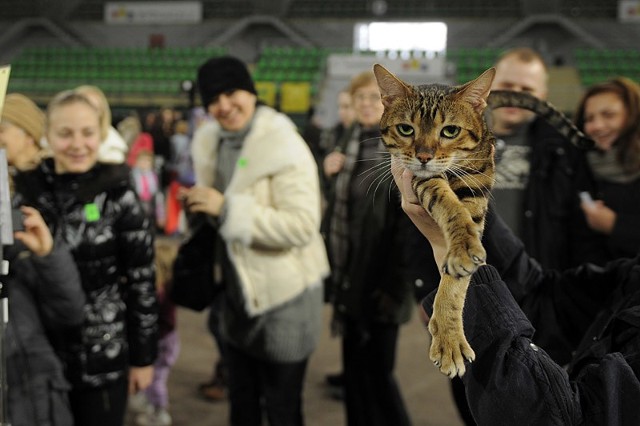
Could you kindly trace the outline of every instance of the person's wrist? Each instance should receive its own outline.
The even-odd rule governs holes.
[[[36,256],[41,257],[45,257],[49,255],[53,250],[53,245],[51,244],[52,245],[44,246],[32,251]]]
[[[446,255],[447,252],[446,247],[442,246],[433,246],[432,244],[433,255],[439,271],[442,271],[442,269]]]

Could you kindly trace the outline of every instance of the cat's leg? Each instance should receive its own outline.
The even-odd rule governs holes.
[[[447,254],[443,264],[443,272],[459,278],[472,274],[486,259],[486,252],[481,242],[484,219],[484,213],[487,201],[482,197],[470,200],[460,201],[445,179],[439,178],[432,178],[427,180],[413,179],[414,189],[422,205],[431,215],[443,232],[447,246]],[[474,211],[475,217],[471,214],[470,209]]]
[[[470,276],[458,279],[443,273],[434,302],[433,313],[429,321],[428,328],[432,336],[432,340],[429,354],[430,358],[442,373],[452,378],[456,376],[462,376],[466,373],[465,361],[472,362],[475,358],[475,354],[465,337],[462,320],[462,312],[470,279]]]
[[[472,362],[476,356],[464,335],[462,312],[471,274],[486,260],[486,253],[481,243],[481,238],[486,200],[482,198],[460,201],[445,179],[433,178],[426,181],[414,180],[414,189],[422,205],[431,215],[442,230],[447,244],[447,254],[444,260],[441,282],[434,303],[434,311],[429,323],[429,330],[432,336],[430,358],[442,373],[450,377],[461,376],[466,372],[465,361]]]

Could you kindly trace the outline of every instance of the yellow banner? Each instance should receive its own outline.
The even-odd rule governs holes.
[[[281,97],[280,108],[282,112],[289,113],[303,113],[309,110],[311,103],[311,86],[309,82],[286,82],[281,84]]]
[[[272,82],[260,81],[254,83],[258,94],[258,98],[266,104],[274,108],[276,104],[276,93],[277,91],[276,84]]]

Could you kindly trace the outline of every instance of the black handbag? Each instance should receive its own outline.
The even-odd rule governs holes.
[[[180,245],[173,266],[173,280],[168,292],[170,299],[177,305],[196,311],[201,311],[210,306],[216,296],[223,287],[214,281],[214,262],[217,228],[206,222],[201,222]]]

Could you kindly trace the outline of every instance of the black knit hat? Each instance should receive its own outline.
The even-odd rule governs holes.
[[[198,68],[198,77],[197,84],[201,96],[202,104],[205,108],[221,93],[235,89],[239,89],[247,91],[254,94],[257,94],[253,81],[245,64],[237,58],[229,56],[211,58]]]

